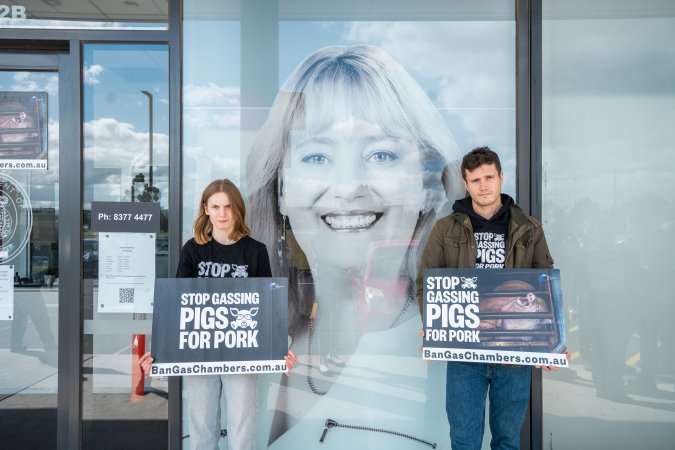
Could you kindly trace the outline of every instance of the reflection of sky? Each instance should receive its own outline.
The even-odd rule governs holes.
[[[675,18],[580,20],[557,20],[543,21],[543,113],[544,191],[547,199],[568,210],[585,198],[608,206],[620,204],[653,193],[675,201],[675,191],[672,186],[675,149],[675,49]]]
[[[367,43],[381,47],[401,63],[423,87],[444,117],[462,153],[480,145],[489,145],[501,154],[506,175],[504,190],[512,195],[515,191],[515,27],[513,21],[391,22],[281,21],[279,25],[279,85],[283,83],[297,65],[310,53],[326,45]],[[239,21],[206,21],[184,21],[184,164],[186,200],[191,203],[196,200],[202,186],[218,176],[240,180],[243,153],[254,137],[254,131],[241,130],[237,108],[240,103],[241,38]],[[256,55],[243,55],[244,58],[256,58]]]
[[[137,131],[148,132],[148,99],[141,91],[146,90],[154,95],[154,133],[168,133],[168,48],[164,45],[138,44],[129,45],[111,44],[85,45],[83,58],[85,79],[84,100],[84,118],[86,123],[95,118],[115,118],[119,121],[133,124]]]
[[[236,184],[240,183],[240,66],[240,25],[238,21],[185,20],[183,24],[184,38],[183,72],[183,213],[186,236],[191,233],[191,223],[194,217],[194,208],[198,204],[202,189],[211,181],[217,178],[231,178]]]
[[[149,97],[141,91],[148,91],[153,97],[153,184],[161,190],[161,203],[164,208],[168,206],[168,189],[167,185],[169,112],[168,105],[168,49],[166,45],[150,44],[89,44],[84,47],[83,58],[83,73],[84,85],[83,94],[85,177],[85,208],[91,200],[104,201],[130,201],[131,178],[138,173],[143,173],[148,183],[149,141]]]
[[[183,76],[185,84],[202,85],[213,83],[223,86],[238,87],[240,83],[240,70],[239,66],[240,48],[240,23],[236,21],[211,21],[207,20],[193,21],[185,20],[183,26],[183,31],[186,38],[184,44]]]

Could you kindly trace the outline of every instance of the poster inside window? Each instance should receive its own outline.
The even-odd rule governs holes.
[[[0,169],[47,169],[47,92],[12,92],[0,92]]]

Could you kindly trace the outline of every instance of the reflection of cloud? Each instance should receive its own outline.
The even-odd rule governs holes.
[[[96,64],[84,67],[83,74],[85,84],[94,85],[101,83],[98,77],[104,70],[103,66]]]
[[[84,123],[84,137],[85,147],[84,152],[85,164],[92,168],[102,168],[119,169],[119,176],[112,178],[110,171],[100,170],[90,170],[87,176],[88,184],[95,184],[108,185],[112,195],[116,192],[125,192],[131,185],[131,181],[135,173],[140,171],[146,172],[149,159],[149,136],[147,132],[137,132],[132,124],[118,121],[112,118],[102,118]],[[154,133],[153,140],[153,160],[155,179],[155,183],[167,178],[163,173],[162,166],[168,167],[168,135],[160,133]],[[163,193],[161,201],[163,205],[168,202],[168,198]],[[115,183],[110,184],[111,180]]]
[[[184,105],[187,107],[196,107],[213,106],[217,107],[232,106],[238,107],[240,103],[239,99],[240,95],[240,89],[235,87],[221,86],[211,82],[205,85],[195,85],[191,84],[184,87]]]
[[[356,43],[364,42],[380,47],[405,67],[418,82],[443,114],[463,153],[476,146],[489,145],[506,159],[515,153],[515,21],[493,21],[417,22],[354,22],[349,25],[344,37],[347,42]]]
[[[545,204],[554,202],[562,208],[577,209],[594,200],[594,206],[584,213],[589,217],[601,213],[608,217],[600,208],[617,208],[623,218],[627,210],[638,204],[640,217],[647,217],[654,208],[646,207],[641,199],[653,197],[654,192],[672,197],[673,162],[675,135],[673,124],[675,120],[675,48],[671,43],[675,37],[675,19],[665,17],[660,19],[648,18],[580,20],[545,20],[543,24],[543,86],[542,141],[544,172],[543,181]]]
[[[602,93],[611,95],[644,94],[655,95],[675,92],[675,47],[671,44],[675,35],[675,20],[670,17],[661,18],[592,20],[547,20],[543,22],[543,75],[544,89],[552,94],[564,94],[579,95],[585,93]]]
[[[213,127],[224,128],[238,128],[240,123],[240,91],[239,87],[221,86],[211,82],[205,85],[186,85],[183,92],[184,96],[184,110],[183,117],[186,127],[200,129],[209,129]]]
[[[511,21],[470,21],[466,22],[424,22],[422,26],[417,22],[353,22],[348,29],[346,38],[354,42],[367,42],[382,48],[406,68],[417,79],[438,106],[450,108],[513,107],[515,103],[515,23]]]
[[[13,83],[10,89],[13,91],[32,91],[41,92],[45,91],[52,95],[56,95],[58,92],[58,76],[54,73],[19,72],[16,72],[13,76]]]
[[[133,124],[118,121],[112,118],[102,118],[84,123],[85,147],[85,158],[93,161],[96,167],[126,167],[147,165],[149,157],[148,147],[149,143],[148,132],[136,132]],[[157,165],[168,165],[168,135],[160,133],[154,133],[153,140],[153,163]]]
[[[240,174],[241,170],[241,161],[237,154],[233,157],[231,151],[229,157],[226,151],[216,151],[199,146],[184,145],[184,158],[182,194],[183,204],[183,217],[190,221],[195,217],[203,189],[212,181],[216,179],[228,178],[238,186],[241,186]],[[192,235],[190,227],[184,227],[185,239],[189,239]]]
[[[184,126],[194,129],[212,129],[213,127],[233,129],[238,129],[240,122],[240,109],[233,110],[219,111],[212,109],[189,109],[185,108],[183,115]]]
[[[223,151],[215,151],[199,146],[185,146],[184,150],[185,158],[185,164],[195,167],[204,164],[210,170],[200,172],[205,175],[208,180],[202,187],[204,187],[214,179],[226,177],[231,178],[233,174],[238,173],[240,169],[240,158],[235,158],[227,157],[227,153]],[[211,170],[215,171],[216,175],[209,179]],[[199,174],[194,175],[199,176]]]

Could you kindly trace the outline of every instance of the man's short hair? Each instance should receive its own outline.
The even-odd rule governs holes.
[[[472,171],[481,166],[482,165],[486,165],[495,164],[498,173],[502,173],[501,163],[498,155],[487,146],[473,148],[471,151],[464,156],[461,165],[461,174],[463,179],[466,181],[467,171]]]

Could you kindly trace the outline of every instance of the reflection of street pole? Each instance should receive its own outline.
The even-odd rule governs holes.
[[[145,334],[132,334],[132,373],[131,402],[136,403],[142,401],[145,391],[145,375],[138,364],[139,359],[145,352]],[[149,91],[143,90],[141,92],[148,97],[149,104],[148,111],[149,133],[149,188],[153,188],[153,96]],[[138,319],[145,320],[145,314],[139,314],[135,313],[131,316],[134,320]],[[133,181],[137,180],[142,181],[142,174],[138,174]]]
[[[149,188],[153,187],[153,95],[149,91],[143,90],[141,92],[148,97],[149,103],[149,141]]]

